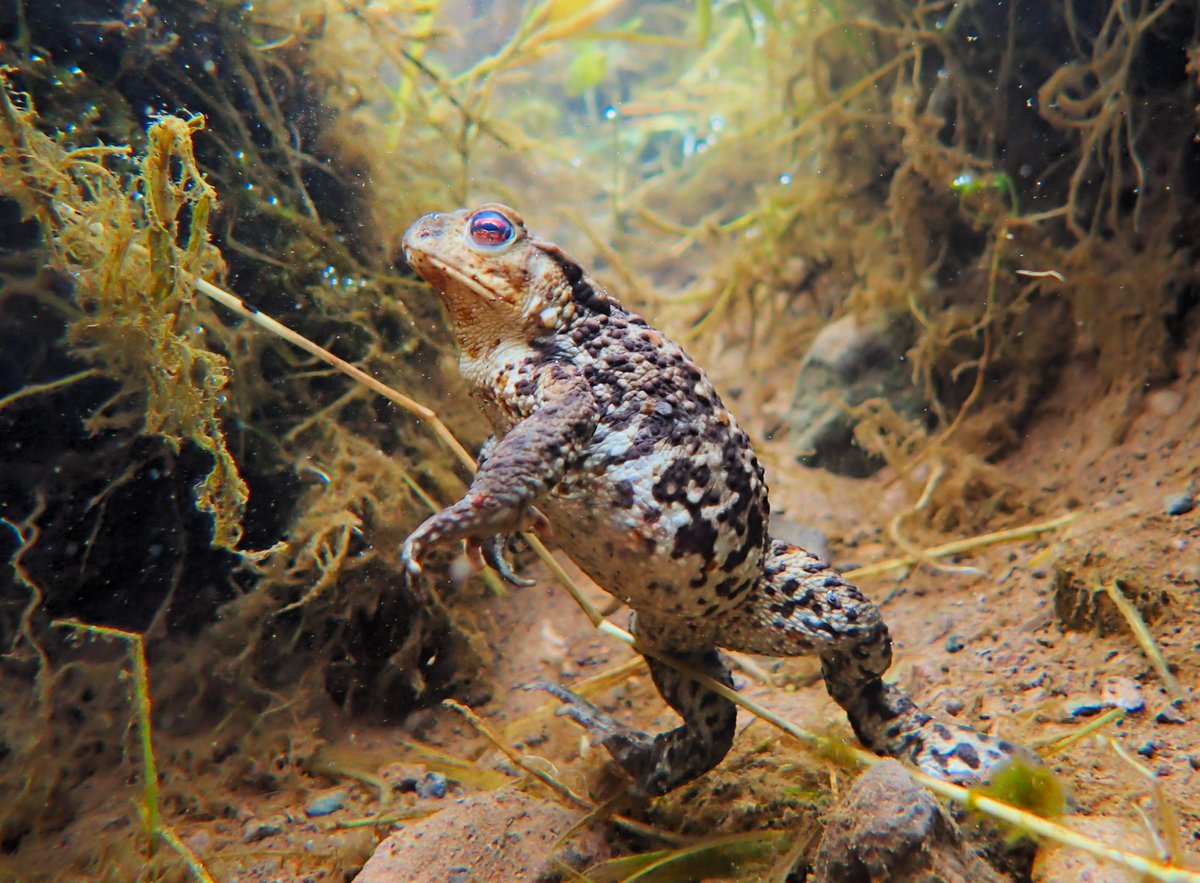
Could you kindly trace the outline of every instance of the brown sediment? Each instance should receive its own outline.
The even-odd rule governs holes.
[[[170,17],[141,4],[127,21],[81,11],[59,30],[96,41],[95,55],[71,48],[39,4],[23,4],[25,26],[0,52],[10,71],[1,131],[0,193],[20,206],[4,215],[3,342],[15,365],[0,393],[5,519],[13,578],[0,589],[0,696],[0,867],[136,868],[146,855],[121,774],[137,775],[119,651],[70,643],[48,623],[64,615],[144,633],[155,699],[164,816],[205,842],[217,876],[283,851],[291,868],[351,870],[386,828],[286,825],[279,841],[242,842],[246,814],[301,813],[309,792],[347,768],[308,763],[326,742],[357,753],[366,769],[433,761],[410,746],[430,740],[462,763],[494,764],[485,744],[441,710],[411,713],[444,695],[491,702],[478,712],[576,791],[598,764],[518,686],[538,676],[585,677],[625,658],[557,596],[495,598],[481,583],[438,582],[444,607],[425,609],[399,584],[398,545],[413,523],[460,492],[465,472],[418,422],[194,295],[189,277],[209,278],[427,405],[471,445],[484,429],[456,379],[436,300],[388,261],[397,234],[423,212],[502,197],[626,300],[687,344],[760,439],[777,507],[828,530],[842,562],[910,555],[918,566],[905,580],[871,585],[898,637],[899,677],[929,704],[964,698],[963,716],[1010,737],[1063,737],[1062,702],[1096,690],[1094,671],[1138,681],[1150,708],[1100,730],[1149,753],[1185,833],[1196,825],[1191,712],[1170,705],[1129,634],[1095,590],[1119,578],[1184,686],[1195,683],[1196,521],[1162,514],[1160,498],[1195,481],[1196,326],[1196,22],[1188,4],[996,6],[863,2],[734,4],[697,15],[692,43],[677,39],[679,10],[662,3],[639,9],[638,37],[613,3],[494,6],[478,25],[442,6],[402,10],[316,0],[300,4],[173,4]],[[813,857],[820,818],[847,784],[844,764],[800,754],[755,723],[712,777],[641,811],[638,833],[614,835],[621,851],[660,854],[596,868],[597,879],[654,863],[737,863],[750,874]],[[846,313],[892,317],[912,328],[903,367],[928,410],[916,414],[879,399],[855,404],[856,438],[884,470],[858,482],[797,470],[786,426],[799,361],[817,330]],[[1116,813],[1142,793],[1091,737],[1055,759],[1084,808]],[[918,553],[949,540],[1025,524],[1071,510],[1083,514],[1066,532],[948,562]],[[802,661],[769,670],[796,692],[750,684],[753,696],[809,724],[829,716]],[[437,800],[396,792],[398,807],[355,785],[349,805],[367,819],[437,811]],[[623,669],[603,694],[612,705],[659,707],[637,672]],[[412,740],[397,749],[391,730],[404,715]],[[1157,414],[1145,389],[1177,393]],[[461,774],[462,789],[488,790],[493,780]],[[300,844],[316,836],[329,848],[305,857]],[[681,833],[715,840],[694,847],[670,841]],[[157,869],[183,873],[160,853]]]

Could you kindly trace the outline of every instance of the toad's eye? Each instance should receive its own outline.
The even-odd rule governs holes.
[[[469,245],[479,250],[497,250],[509,244],[514,238],[516,231],[512,222],[499,211],[484,209],[473,214],[468,221],[466,229],[466,237]]]

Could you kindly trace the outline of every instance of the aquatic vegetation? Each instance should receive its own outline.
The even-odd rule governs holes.
[[[139,634],[67,620],[51,623],[56,626],[72,630],[81,635],[118,640],[127,644],[133,671],[133,704],[140,751],[143,795],[138,807],[148,841],[148,856],[154,858],[159,839],[180,855],[195,879],[205,883],[212,883],[213,879],[193,849],[183,842],[172,826],[163,820],[159,803],[160,785],[152,732],[150,686],[143,637]]]
[[[224,268],[209,239],[208,223],[216,196],[196,164],[190,138],[205,124],[203,118],[163,117],[147,132],[148,148],[132,168],[119,168],[129,149],[97,147],[71,149],[35,128],[36,108],[14,91],[7,75],[0,75],[0,108],[3,112],[0,146],[5,158],[0,192],[17,200],[27,215],[38,219],[55,268],[71,279],[80,315],[67,330],[75,350],[121,382],[121,390],[87,418],[93,433],[123,419],[127,400],[133,398],[143,413],[142,432],[161,436],[176,450],[185,438],[213,457],[212,469],[196,490],[196,507],[213,516],[214,546],[237,549],[248,491],[227,444],[219,413],[230,374],[226,358],[206,346],[195,299],[194,279],[214,277]]]
[[[848,312],[893,316],[913,328],[906,364],[930,414],[914,420],[879,400],[859,405],[857,440],[900,476],[912,505],[887,531],[908,567],[962,551],[944,539],[1030,522],[1046,508],[1038,487],[994,468],[1068,357],[1088,358],[1105,384],[1137,396],[1147,380],[1168,376],[1184,319],[1196,304],[1194,159],[1195,11],[1186,3],[1045,4],[1035,12],[1009,4],[804,0],[629,4],[608,0],[491,4],[476,19],[450,0],[183,2],[166,14],[139,3],[115,19],[57,22],[50,4],[23,3],[22,33],[1,47],[0,191],[37,229],[2,216],[18,257],[1,265],[5,322],[30,344],[0,401],[5,426],[47,421],[41,460],[13,454],[12,563],[16,600],[0,605],[0,634],[14,652],[0,675],[5,707],[29,725],[0,751],[1,839],[14,849],[70,822],[69,790],[95,771],[79,749],[107,716],[125,721],[124,690],[107,687],[122,660],[82,658],[48,624],[90,603],[85,619],[145,634],[165,747],[197,732],[219,731],[215,778],[277,785],[303,768],[334,709],[396,715],[486,681],[490,652],[471,602],[496,586],[443,578],[424,607],[399,584],[396,552],[407,527],[461,490],[467,469],[427,426],[197,294],[197,280],[220,284],[401,393],[431,406],[471,450],[485,431],[448,364],[454,353],[434,299],[391,262],[395,236],[424,211],[496,197],[540,212],[539,226],[597,270],[615,294],[670,327],[737,398],[737,410],[782,459],[790,457],[784,412],[796,365],[820,326]],[[718,855],[770,857],[784,839],[766,834],[715,846]],[[77,734],[66,721],[88,694],[97,710]],[[176,807],[198,799],[184,773],[172,783]],[[691,860],[687,849],[640,859],[638,867]],[[175,569],[154,571],[150,548]],[[101,756],[120,764],[119,738]]]

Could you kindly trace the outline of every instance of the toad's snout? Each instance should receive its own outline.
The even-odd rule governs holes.
[[[437,236],[443,224],[444,215],[440,213],[428,213],[417,219],[404,234],[401,245],[405,261],[411,265],[414,251],[422,251],[421,243]]]

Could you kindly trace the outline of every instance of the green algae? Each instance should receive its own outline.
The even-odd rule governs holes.
[[[230,371],[226,358],[206,346],[197,308],[194,279],[216,277],[222,270],[221,258],[209,241],[208,223],[216,195],[196,165],[190,139],[204,124],[203,117],[164,117],[149,127],[146,153],[134,158],[126,148],[70,148],[36,128],[36,110],[27,97],[15,92],[7,76],[0,76],[0,89],[4,123],[0,145],[5,157],[0,193],[18,200],[27,215],[38,218],[53,266],[72,280],[80,315],[67,329],[75,350],[121,384],[121,391],[88,418],[89,428],[97,433],[121,411],[127,399],[135,399],[142,413],[142,433],[163,437],[176,450],[185,438],[212,456],[213,466],[197,489],[196,506],[213,517],[213,545],[232,550],[238,548],[248,491],[228,446],[220,418]]]

